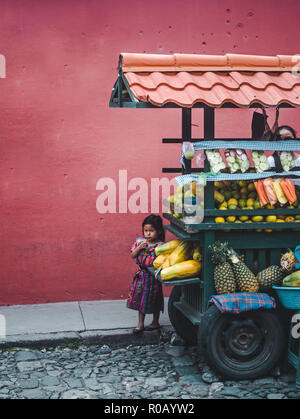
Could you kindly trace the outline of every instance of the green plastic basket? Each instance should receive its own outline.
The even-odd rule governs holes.
[[[281,303],[285,308],[293,310],[300,310],[300,287],[284,287],[274,286],[271,288],[275,289],[279,299]]]

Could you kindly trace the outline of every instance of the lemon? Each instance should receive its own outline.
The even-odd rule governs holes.
[[[295,218],[291,216],[289,216],[285,218],[285,222],[294,222],[295,220]]]
[[[219,189],[223,188],[224,186],[224,182],[220,181],[215,181],[214,184],[215,187]]]
[[[277,221],[277,217],[274,215],[270,215],[272,216],[267,216],[266,219],[267,222],[276,222]]]
[[[227,209],[228,206],[226,201],[225,201],[220,205],[219,209],[221,209],[222,206],[222,208],[225,207]]]
[[[253,216],[252,219],[253,222],[262,222],[263,220],[263,216]]]
[[[246,200],[244,199],[240,199],[239,202],[239,207],[242,208],[246,207]]]
[[[241,221],[246,221],[250,218],[247,216],[240,216],[239,219]]]
[[[236,217],[234,216],[229,216],[226,218],[227,222],[235,222],[236,221]]]
[[[249,192],[255,192],[256,190],[254,183],[249,183],[247,188]]]
[[[215,223],[225,223],[225,218],[221,217],[216,217],[215,219]]]
[[[233,204],[230,204],[228,207],[228,209],[233,210],[237,209],[237,205]]]
[[[234,205],[237,207],[238,206],[238,202],[237,199],[233,198],[229,199],[227,203],[229,205],[227,206]]]
[[[238,182],[238,183],[241,188],[247,186],[247,182],[242,180],[241,180],[239,181]]]
[[[249,207],[253,207],[254,206],[254,202],[255,202],[253,198],[249,198],[247,201],[247,206]]]

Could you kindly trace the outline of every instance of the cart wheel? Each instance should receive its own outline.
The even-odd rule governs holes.
[[[181,286],[175,286],[172,290],[168,302],[168,313],[170,321],[176,332],[187,344],[193,346],[197,345],[197,341],[198,327],[193,325],[172,303],[179,301],[181,296]]]
[[[223,377],[231,379],[251,379],[263,376],[270,372],[279,362],[285,348],[286,337],[283,325],[274,311],[266,310],[262,310],[242,313],[238,314],[222,313],[214,306],[211,306],[203,316],[199,329],[198,338],[198,342],[208,363],[214,369]]]

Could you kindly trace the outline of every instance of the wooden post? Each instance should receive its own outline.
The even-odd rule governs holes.
[[[205,307],[207,305],[209,298],[213,295],[214,291],[213,275],[214,267],[211,261],[211,253],[209,247],[214,243],[215,239],[215,231],[205,231],[204,236],[203,261],[203,269],[204,289],[203,302]],[[214,140],[215,136],[215,115],[214,108],[204,108],[204,140]],[[207,186],[205,188],[205,209],[214,209],[214,182],[207,182]],[[205,161],[205,172],[210,172],[210,167],[207,158]],[[209,223],[213,222],[213,217],[206,217],[205,222]]]
[[[190,141],[191,137],[191,108],[182,108],[182,142],[186,141]],[[184,158],[185,167],[186,168],[182,167],[182,173],[185,174],[190,174],[191,172],[191,160],[187,160]]]

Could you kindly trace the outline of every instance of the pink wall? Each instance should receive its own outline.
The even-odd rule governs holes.
[[[227,52],[271,55],[298,54],[300,5],[298,0],[227,0],[154,0],[150,1],[138,0],[1,0],[0,53],[6,57],[7,79],[0,79],[1,140],[0,163],[1,250],[0,255],[0,304],[23,304],[59,301],[108,299],[125,298],[135,266],[128,253],[129,246],[140,232],[140,226],[145,214],[99,214],[96,209],[96,201],[100,192],[96,190],[96,183],[102,176],[117,179],[119,169],[128,169],[128,177],[161,177],[161,167],[178,165],[179,147],[161,144],[161,137],[178,137],[181,132],[180,110],[145,110],[111,109],[107,106],[116,74],[119,52],[174,53],[172,52],[222,54]],[[217,136],[249,135],[252,112],[245,110],[237,110],[233,121],[231,110],[217,111]],[[293,124],[299,131],[300,125],[296,119],[297,109],[281,113],[280,123]],[[202,124],[202,113],[196,109],[193,122]],[[201,136],[201,128],[195,128],[195,136]]]

